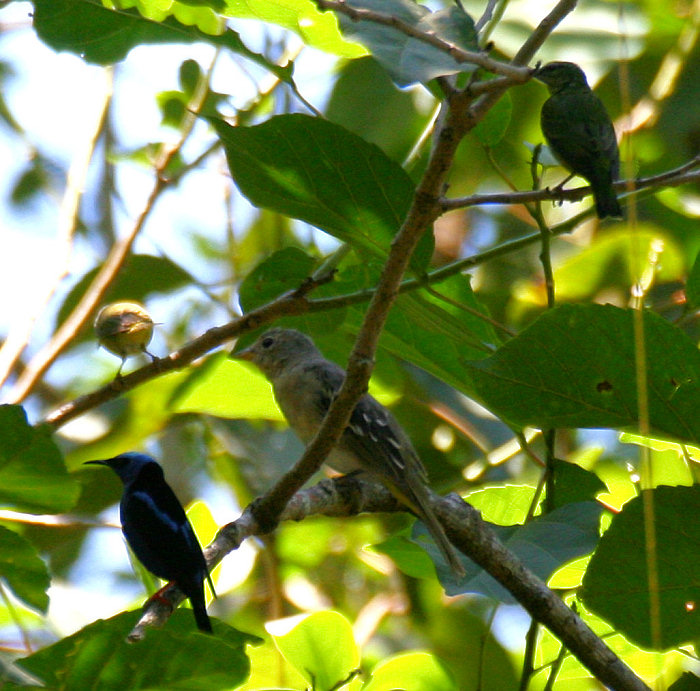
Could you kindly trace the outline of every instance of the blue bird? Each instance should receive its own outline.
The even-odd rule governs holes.
[[[89,461],[85,464],[107,465],[119,476],[125,486],[120,503],[120,518],[124,535],[129,545],[139,560],[148,570],[161,579],[175,582],[180,590],[190,599],[197,626],[201,631],[212,633],[212,627],[206,611],[204,588],[205,577],[214,593],[213,586],[201,548],[182,506],[165,480],[162,468],[153,458],[140,453],[128,452],[109,459]]]

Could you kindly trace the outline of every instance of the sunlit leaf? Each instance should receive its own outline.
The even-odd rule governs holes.
[[[363,256],[385,258],[390,245],[408,210],[413,197],[414,186],[407,173],[379,149],[339,126],[319,118],[296,114],[272,117],[262,124],[252,127],[233,127],[218,119],[210,118],[224,146],[232,176],[240,190],[254,205],[268,208],[309,223],[343,241],[349,243]],[[429,260],[433,249],[432,233],[425,232],[412,259],[413,268],[422,272]]]
[[[359,653],[355,644],[352,627],[345,617],[334,611],[316,612],[306,617],[287,633],[274,635],[278,627],[276,623],[268,624],[268,630],[272,633],[276,645],[287,660],[315,687],[330,689],[344,679],[359,666]]]

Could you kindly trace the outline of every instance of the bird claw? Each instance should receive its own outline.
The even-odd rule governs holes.
[[[163,593],[176,584],[174,581],[170,581],[164,586],[157,591],[157,592],[150,596],[144,604],[144,609],[152,602],[158,602],[164,605],[168,608],[171,613],[174,611],[174,605],[168,598],[163,595]]]

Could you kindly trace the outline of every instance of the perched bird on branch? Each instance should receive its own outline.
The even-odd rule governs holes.
[[[585,74],[578,65],[570,62],[551,62],[537,69],[534,74],[535,78],[546,84],[551,94],[542,106],[541,115],[541,128],[550,148],[560,163],[572,173],[586,179],[592,187],[598,218],[623,217],[622,211],[612,185],[619,175],[619,152],[615,132],[610,118],[604,106],[588,85]]]
[[[172,582],[190,599],[197,626],[201,631],[212,633],[212,628],[206,609],[203,580],[207,579],[214,593],[213,586],[201,548],[182,506],[165,480],[161,466],[152,458],[141,453],[127,452],[110,459],[89,461],[85,464],[107,465],[119,476],[124,485],[120,506],[120,518],[124,535],[131,549],[142,564],[157,577]]]
[[[122,301],[109,304],[102,308],[98,314],[94,326],[99,344],[113,354],[121,358],[121,363],[116,376],[120,377],[123,366],[128,357],[143,353],[148,355],[155,361],[157,357],[148,352],[147,347],[152,338],[154,322],[144,307],[136,302]]]
[[[338,443],[325,462],[339,472],[364,471],[380,481],[405,505],[425,523],[445,559],[458,577],[464,575],[464,568],[431,507],[425,470],[407,435],[390,412],[368,393],[360,398]],[[310,338],[299,331],[277,328],[266,332],[250,347],[234,354],[234,357],[250,361],[257,365],[273,385],[275,398],[291,427],[305,444],[315,435],[345,378],[345,371],[338,365],[325,359]]]

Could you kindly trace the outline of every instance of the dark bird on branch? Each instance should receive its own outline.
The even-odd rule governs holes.
[[[206,609],[204,590],[205,577],[214,592],[202,550],[183,508],[165,479],[161,466],[149,456],[129,451],[110,459],[90,461],[86,463],[108,466],[119,476],[124,485],[120,506],[120,517],[123,532],[128,544],[142,564],[157,577],[175,583],[190,600],[197,626],[201,631],[212,633],[212,628]]]
[[[578,65],[568,62],[551,62],[536,70],[533,76],[547,85],[551,95],[543,105],[541,112],[541,128],[550,148],[560,163],[572,173],[586,179],[592,187],[598,218],[622,217],[623,213],[613,188],[613,182],[619,178],[619,152],[615,132],[610,118],[603,104],[589,87],[584,73]]]
[[[359,400],[337,445],[328,456],[327,463],[339,472],[365,471],[383,483],[397,499],[423,520],[448,564],[457,576],[464,576],[464,568],[431,507],[425,470],[406,433],[388,410],[369,394],[365,394]],[[311,339],[303,333],[288,329],[273,329],[263,334],[251,347],[235,353],[234,357],[250,361],[257,365],[272,383],[275,397],[287,421],[305,444],[312,440],[345,378],[345,371],[338,365],[324,358]]]

